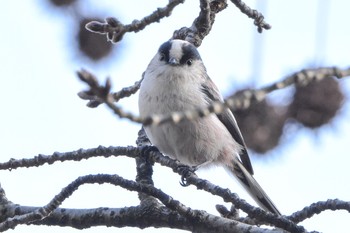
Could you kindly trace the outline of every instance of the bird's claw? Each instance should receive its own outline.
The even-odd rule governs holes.
[[[190,177],[192,173],[194,173],[197,169],[197,167],[195,166],[190,167],[185,165],[179,165],[177,169],[179,170],[177,171],[181,174],[181,178],[180,185],[184,187],[189,186],[188,182],[187,181],[188,177]]]

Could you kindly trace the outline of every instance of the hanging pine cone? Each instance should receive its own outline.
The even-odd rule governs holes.
[[[71,4],[75,2],[77,0],[50,0],[50,2],[54,5],[58,7],[71,5]]]
[[[247,147],[253,150],[258,153],[262,154],[274,148],[278,145],[281,136],[283,132],[283,128],[285,120],[285,114],[281,111],[280,107],[269,105],[265,99],[264,101],[257,103],[252,104],[248,109],[241,110],[237,110],[233,112],[236,118],[238,124],[240,128],[244,139],[246,143]]]
[[[101,35],[94,33],[91,32],[86,29],[85,26],[88,22],[95,21],[103,21],[102,19],[90,18],[85,18],[80,21],[80,26],[78,34],[78,38],[79,46],[80,50],[87,56],[93,60],[97,61],[108,55],[112,50],[112,44],[106,40],[106,36],[105,35]]]
[[[335,79],[331,78],[326,78],[319,81],[314,81],[305,86],[297,86],[295,92],[293,101],[289,107],[289,116],[302,124],[306,127],[312,128],[316,128],[321,126],[330,122],[334,117],[343,104],[344,96],[339,86],[339,83]]]

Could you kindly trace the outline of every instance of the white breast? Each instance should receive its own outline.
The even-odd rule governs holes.
[[[230,150],[234,153],[235,148],[238,148],[235,142],[226,128],[214,114],[207,117],[199,119],[195,121],[185,121],[177,124],[171,123],[166,123],[160,126],[151,126],[145,127],[146,132],[152,144],[158,147],[161,152],[186,164],[191,165],[198,165],[208,161],[215,161],[218,157],[224,151]],[[169,68],[165,69],[155,69],[157,70],[148,69],[145,73],[144,79],[141,85],[139,97],[139,108],[141,118],[155,114],[168,115],[172,112],[189,110],[206,106],[207,104],[200,86],[201,81],[195,80],[203,74],[190,74],[176,70],[177,72],[173,72]],[[180,68],[178,67],[170,67],[171,68]]]

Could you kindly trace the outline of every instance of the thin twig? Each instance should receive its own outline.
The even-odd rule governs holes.
[[[231,0],[231,1],[235,6],[241,10],[241,12],[245,14],[250,18],[254,19],[254,24],[259,28],[257,29],[259,33],[262,33],[263,29],[267,30],[271,29],[271,26],[264,21],[264,17],[261,13],[256,10],[252,9],[248,6],[241,0]]]
[[[86,29],[92,32],[103,34],[107,34],[108,40],[114,43],[119,42],[123,37],[125,33],[130,32],[137,32],[143,29],[147,26],[155,22],[159,22],[162,18],[170,16],[174,8],[178,5],[184,2],[184,0],[169,0],[169,3],[164,8],[159,8],[151,14],[147,16],[140,20],[134,20],[131,24],[125,25],[115,18],[111,17],[106,19],[104,23],[93,21],[86,24]]]
[[[115,114],[122,118],[126,118],[134,122],[141,123],[142,123],[142,119],[139,117],[131,113],[123,111],[124,110],[114,104],[113,94],[109,93],[111,86],[111,84],[110,79],[107,79],[105,84],[101,86],[98,82],[97,78],[91,73],[85,70],[82,70],[77,72],[77,74],[81,81],[82,81],[88,84],[90,88],[90,90],[84,91],[87,95],[91,95],[89,96],[95,95],[97,99],[101,100],[100,101],[105,103]]]
[[[334,210],[332,211],[339,210],[345,210],[349,212],[350,212],[350,202],[343,201],[338,199],[330,199],[326,201],[320,201],[312,204],[306,207],[300,211],[293,213],[291,216],[287,217],[293,221],[293,222],[297,223],[303,221],[308,218],[311,218],[313,215],[318,214],[326,210]]]
[[[98,157],[103,157],[107,158],[113,156],[125,156],[125,155],[129,157],[134,158],[138,157],[140,153],[141,147],[134,147],[130,146],[126,147],[115,147],[109,146],[111,147],[98,146],[97,148],[85,149],[79,149],[74,151],[68,152],[55,152],[50,155],[46,155],[40,154],[32,158],[18,159],[19,160],[14,159],[10,159],[8,162],[0,163],[0,170],[11,170],[19,168],[23,168],[36,167],[46,164],[52,164],[59,161],[61,162],[68,161],[80,161],[86,159]]]
[[[129,97],[134,94],[139,90],[143,78],[140,78],[142,79],[136,82],[131,86],[122,88],[120,91],[112,93],[111,94],[112,97],[114,102],[118,102],[121,99],[127,97]],[[96,95],[92,95],[84,91],[82,91],[78,93],[78,95],[79,97],[84,100],[89,100],[89,102],[87,104],[88,107],[93,108],[97,107],[101,104],[103,103]]]

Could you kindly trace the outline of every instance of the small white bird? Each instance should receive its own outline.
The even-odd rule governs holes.
[[[243,138],[233,115],[228,108],[222,114],[214,114],[191,121],[187,120],[177,123],[166,123],[159,126],[145,126],[146,133],[152,143],[163,153],[187,165],[199,167],[212,164],[223,166],[236,177],[258,204],[267,211],[280,215],[279,211],[261,187],[253,177],[253,170]],[[153,114],[166,115],[174,111],[181,112],[207,106],[214,101],[224,101],[216,86],[209,77],[196,47],[187,41],[179,40],[170,40],[161,45],[157,53],[151,61],[144,73],[144,78],[141,84],[139,96],[139,111],[142,118]]]

